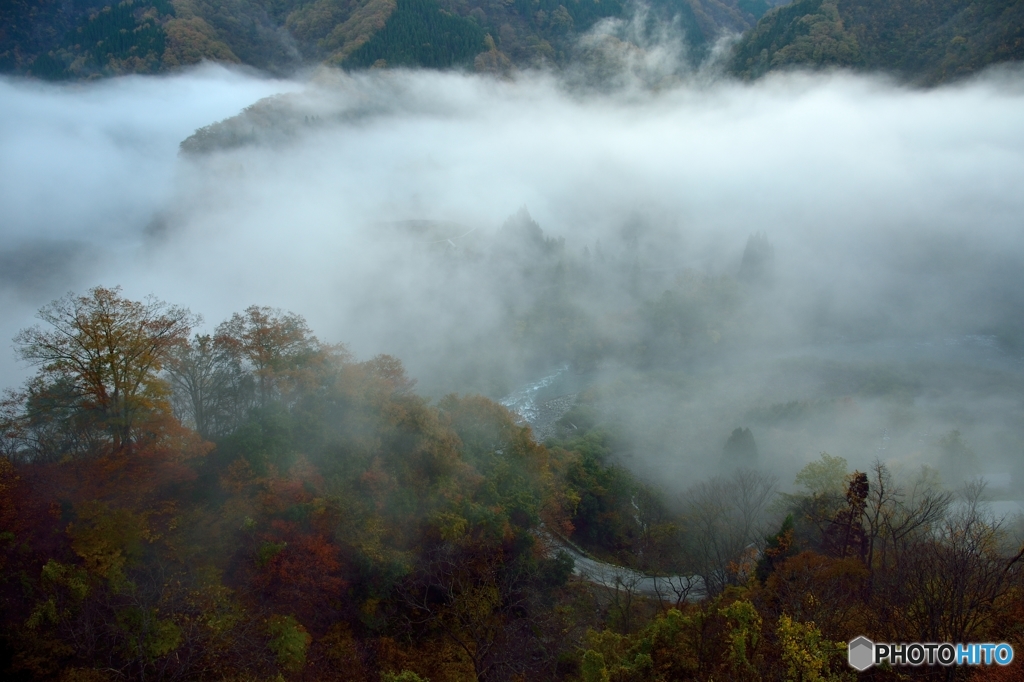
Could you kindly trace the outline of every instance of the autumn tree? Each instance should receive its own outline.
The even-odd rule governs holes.
[[[216,329],[216,341],[242,362],[255,378],[258,406],[263,407],[290,389],[304,385],[311,379],[311,369],[328,355],[331,349],[320,343],[312,333],[304,318],[297,314],[263,306],[250,306],[242,314],[236,313]]]
[[[544,560],[539,563],[507,546],[489,546],[478,539],[463,538],[457,542],[444,542],[427,552],[416,568],[398,587],[397,594],[406,628],[424,639],[434,638],[452,645],[459,660],[471,667],[476,680],[538,679],[551,673],[558,646],[557,639],[566,626],[550,608],[554,589],[565,584],[572,564],[562,559]]]
[[[764,538],[767,529],[763,526],[771,502],[775,495],[777,482],[773,475],[741,469],[729,477],[716,477],[692,486],[684,498],[692,557],[696,571],[703,579],[709,594],[718,594],[737,577],[732,569],[753,546]]]
[[[175,411],[179,418],[205,438],[224,435],[243,417],[252,393],[252,377],[243,371],[240,363],[223,343],[208,335],[196,334],[192,340],[184,340],[173,348],[165,364],[166,375],[172,385]]]
[[[865,561],[868,553],[869,537],[865,531],[865,520],[869,487],[868,474],[856,471],[849,478],[846,495],[847,505],[836,514],[826,532],[824,539],[826,550],[840,558],[848,556],[858,556]]]
[[[913,533],[903,549],[900,564],[893,571],[900,584],[891,578],[885,591],[879,590],[878,596],[900,619],[889,619],[904,627],[902,631],[913,634],[917,641],[982,641],[1002,635],[994,629],[999,612],[1018,599],[1022,576],[1021,563],[1024,558],[1024,547],[1011,554],[1007,549],[1007,534],[1001,521],[993,516],[983,503],[984,485],[966,486],[949,510],[928,524],[927,532]]]
[[[152,297],[140,302],[122,298],[119,288],[96,287],[83,296],[70,294],[42,308],[37,315],[46,325],[22,330],[14,339],[19,356],[40,369],[38,378],[44,387],[60,386],[60,395],[78,414],[89,414],[110,440],[115,450],[128,446],[136,439],[139,423],[147,413],[167,411],[168,386],[158,375],[171,349],[187,335],[198,319],[185,308],[169,305]]]

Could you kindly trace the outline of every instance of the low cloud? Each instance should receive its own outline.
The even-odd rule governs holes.
[[[656,386],[620,358],[605,358],[589,370],[624,388],[616,415],[632,439],[637,470],[663,469],[683,478],[717,453],[734,426],[750,425],[764,457],[793,469],[826,448],[860,463],[896,439],[907,462],[934,461],[938,437],[955,427],[1002,468],[1020,454],[1020,380],[1024,196],[1017,186],[1024,175],[1024,78],[1019,71],[999,71],[960,85],[924,91],[854,74],[780,74],[749,84],[691,74],[637,87],[634,75],[612,90],[579,89],[550,74],[528,73],[507,81],[456,73],[390,71],[350,74],[323,70],[303,81],[279,82],[209,68],[167,79],[132,78],[71,87],[4,81],[2,222],[5,230],[0,287],[6,314],[0,330],[8,338],[32,321],[31,311],[66,290],[121,283],[130,297],[152,294],[202,313],[210,326],[253,303],[299,311],[324,340],[346,342],[362,358],[382,351],[401,356],[426,391],[479,389],[495,396],[544,371],[542,355],[524,356],[506,322],[543,298],[543,285],[530,277],[529,251],[500,251],[506,219],[525,205],[549,242],[537,241],[570,270],[603,253],[608,275],[572,292],[569,300],[610,344],[626,342],[637,303],[696,275],[734,280],[741,303],[731,328],[700,330],[721,340],[714,367],[678,372],[688,380]],[[763,231],[775,250],[772,282],[754,287],[736,280],[747,238]],[[210,132],[203,152],[177,155],[177,144],[193,132],[275,92],[285,94]],[[633,47],[613,57],[655,75],[667,55]],[[868,366],[912,392],[903,403],[870,384]],[[615,48],[623,27],[609,25],[592,36],[594,49]],[[0,375],[9,386],[25,374],[9,355],[0,359]],[[628,274],[635,271],[646,290],[629,294]],[[920,364],[930,360],[950,371],[928,374]],[[789,401],[803,417],[776,414]],[[897,406],[912,426],[899,427]]]

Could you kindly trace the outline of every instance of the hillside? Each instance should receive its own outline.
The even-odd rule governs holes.
[[[322,63],[350,68],[377,66],[463,67],[479,70],[504,70],[514,65],[564,64],[571,60],[576,37],[605,17],[624,17],[632,12],[622,0],[517,0],[495,3],[478,0],[228,0],[128,0],[118,3],[90,0],[68,2],[15,0],[0,9],[0,72],[26,74],[50,80],[76,79],[132,73],[156,73],[205,60],[244,64],[276,74],[288,74],[303,66]],[[657,0],[649,16],[679,22],[694,56],[699,57],[722,31],[744,31],[770,7],[764,0]]]
[[[19,356],[39,367],[36,377],[0,400],[0,677],[9,680],[115,680],[436,682],[546,680],[553,682],[709,680],[850,680],[843,643],[863,634],[877,640],[1007,641],[1020,648],[1024,555],[973,496],[959,503],[938,484],[934,470],[901,474],[879,461],[867,472],[850,472],[846,459],[824,453],[797,473],[795,494],[776,496],[774,476],[749,469],[698,481],[673,505],[662,490],[642,483],[618,463],[624,445],[595,421],[594,399],[585,395],[559,422],[562,435],[542,444],[502,406],[480,396],[449,394],[432,401],[417,394],[399,359],[384,354],[358,362],[342,346],[320,342],[298,314],[254,305],[224,321],[209,335],[189,335],[200,320],[185,308],[97,287],[82,295],[71,294],[40,309],[42,325],[23,330],[14,341]],[[568,537],[588,552],[657,575],[677,571],[699,578],[650,594],[632,571],[610,586],[572,579],[575,558],[548,544],[553,532]],[[877,680],[934,679],[928,666],[878,670]],[[749,430],[735,429],[722,458],[746,458],[739,441],[754,442]],[[941,442],[960,461],[972,452],[956,430]],[[690,315],[695,335],[706,328]]]
[[[755,78],[769,71],[798,67],[848,67],[857,69],[887,71],[905,80],[925,84],[936,84],[974,73],[989,65],[1024,59],[1024,3],[1014,0],[964,1],[960,0],[798,0],[765,15],[737,46],[731,66],[732,72],[745,78]]]

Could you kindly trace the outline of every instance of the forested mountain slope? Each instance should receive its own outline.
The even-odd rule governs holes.
[[[349,67],[387,66],[468,67],[480,70],[506,69],[511,65],[562,64],[570,60],[575,37],[606,17],[623,17],[632,11],[623,0],[357,0],[138,0],[75,0],[71,2],[14,0],[0,7],[0,71],[27,74],[46,79],[73,79],[128,73],[154,73],[205,60],[240,63],[276,73],[288,73],[305,64],[324,63]],[[701,55],[722,31],[746,31],[769,8],[765,0],[657,0],[650,16],[670,20],[676,19],[695,55]]]
[[[843,644],[861,634],[882,641],[1007,641],[1020,648],[1024,552],[985,511],[976,486],[958,500],[938,483],[934,470],[899,474],[880,461],[867,472],[850,472],[845,459],[825,454],[799,471],[796,493],[775,497],[773,476],[747,469],[697,482],[676,505],[615,463],[618,437],[602,428],[587,397],[563,417],[562,437],[541,444],[502,407],[484,397],[449,394],[432,401],[417,394],[399,359],[385,355],[358,362],[341,346],[321,343],[298,314],[255,305],[231,316],[209,334],[190,334],[198,319],[183,307],[123,298],[119,289],[98,288],[54,301],[39,311],[43,325],[23,330],[14,340],[18,355],[39,369],[21,390],[7,391],[0,402],[0,677],[6,680],[142,680],[438,682],[540,680],[555,682],[621,681],[850,679]],[[678,571],[700,576],[708,594],[693,604],[685,586],[650,599],[630,580],[605,588],[571,579],[573,560],[545,545],[552,530],[590,551],[655,575]],[[929,666],[878,669],[877,680],[935,679]],[[784,520],[760,529],[773,500]],[[969,451],[957,432],[948,442],[961,458]]]
[[[799,0],[766,14],[737,47],[731,67],[733,72],[747,78],[757,77],[769,71],[797,67],[850,67],[859,69],[888,71],[905,79],[925,84],[935,84],[973,73],[990,64],[1021,60],[1024,56],[1024,3],[1014,0]]]

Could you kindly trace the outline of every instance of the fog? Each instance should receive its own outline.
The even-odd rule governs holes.
[[[639,80],[627,72],[610,88],[591,88],[544,73],[522,73],[509,80],[453,73],[387,71],[353,75],[323,70],[289,83],[208,67],[169,78],[130,78],[64,87],[0,80],[0,214],[4,238],[0,253],[0,335],[7,339],[32,322],[32,311],[67,291],[122,284],[128,297],[154,296],[203,314],[207,332],[232,313],[255,303],[301,312],[322,340],[346,343],[359,359],[386,352],[401,358],[425,395],[479,391],[496,398],[569,365],[550,393],[583,391],[585,402],[620,434],[623,456],[634,470],[674,488],[713,471],[732,428],[750,426],[760,451],[758,465],[780,471],[783,481],[824,450],[865,468],[875,456],[911,467],[936,464],[949,483],[976,474],[1013,472],[1013,496],[1024,476],[1024,290],[1021,273],[1024,265],[1024,74],[1009,69],[935,90],[911,90],[872,76],[782,74],[749,85],[698,74]],[[775,257],[741,272],[745,246],[753,233],[764,233]],[[278,92],[236,119],[211,129],[180,156],[176,146],[193,132]],[[978,461],[964,466],[939,441],[956,428]],[[27,374],[10,351],[0,356],[0,384],[14,386]]]

